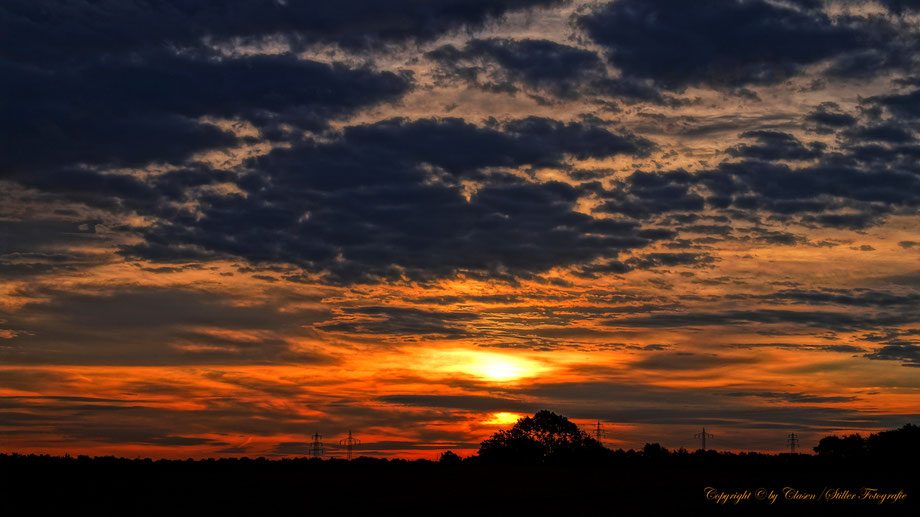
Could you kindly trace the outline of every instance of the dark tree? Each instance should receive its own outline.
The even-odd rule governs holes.
[[[885,458],[915,459],[920,458],[920,425],[907,424],[896,430],[883,431],[869,436],[866,441],[869,454],[874,457]]]
[[[830,436],[821,439],[814,449],[820,456],[846,458],[850,459],[867,457],[876,458],[908,460],[909,459],[920,459],[920,425],[906,424],[899,429],[883,431],[871,434],[866,439],[857,434],[852,434],[844,437]]]
[[[644,456],[649,457],[656,457],[665,456],[669,454],[668,449],[662,446],[658,443],[646,443],[643,449]]]
[[[439,463],[453,465],[460,464],[462,460],[459,455],[451,451],[446,451],[440,455]]]
[[[832,436],[828,436],[820,440],[818,445],[813,450],[820,456],[846,458],[853,459],[867,456],[868,452],[867,443],[866,439],[857,434],[852,434],[844,437]]]
[[[487,463],[523,464],[565,464],[588,463],[599,461],[610,453],[603,445],[566,418],[546,410],[541,410],[533,416],[520,419],[511,429],[499,431],[483,442],[478,453],[480,460]]]

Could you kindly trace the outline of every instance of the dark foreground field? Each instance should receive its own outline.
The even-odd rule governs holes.
[[[915,465],[895,465],[874,461],[857,462],[804,456],[725,456],[711,453],[662,458],[634,457],[599,467],[532,467],[375,460],[363,457],[350,462],[339,460],[244,460],[164,461],[0,455],[0,515],[386,515],[638,515],[920,515],[920,475]],[[864,487],[879,489],[879,493],[905,493],[907,498],[894,502],[785,500],[783,487],[796,488],[801,495],[822,493],[829,488],[857,492]],[[746,491],[751,495],[737,504],[713,501],[717,494],[742,494]],[[770,490],[777,494],[776,502],[769,504]]]

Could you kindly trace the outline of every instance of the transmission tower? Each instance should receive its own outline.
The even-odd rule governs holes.
[[[317,432],[312,435],[311,453],[311,457],[315,458],[319,458],[323,457],[324,453],[324,445],[322,441],[321,442],[322,436]]]
[[[790,448],[790,452],[795,455],[796,449],[799,444],[799,439],[795,433],[789,433],[787,440],[787,444]]]
[[[711,434],[706,432],[705,427],[703,427],[701,433],[694,434],[694,438],[701,439],[701,450],[708,450],[706,447],[706,439],[715,437]]]
[[[347,460],[351,460],[353,457],[353,449],[355,445],[359,445],[361,443],[359,439],[353,437],[351,429],[350,431],[349,429],[347,438],[340,440],[339,444],[345,446],[346,450],[346,456]]]
[[[594,432],[595,439],[599,442],[601,442],[605,436],[605,430],[603,429],[601,424],[599,420],[598,420],[595,427]]]

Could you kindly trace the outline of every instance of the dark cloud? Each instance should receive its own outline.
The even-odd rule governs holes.
[[[843,229],[854,230],[864,229],[875,225],[881,222],[882,218],[877,214],[869,213],[847,213],[845,214],[826,214],[814,216],[810,215],[803,216],[801,220],[805,223],[814,223],[820,226]]]
[[[240,40],[244,42],[258,41],[261,37],[280,37],[299,47],[322,42],[339,44],[346,47],[368,49],[382,43],[429,40],[451,30],[478,27],[511,11],[559,5],[561,0],[500,0],[496,1],[434,0],[420,3],[412,0],[395,0],[384,5],[372,0],[347,0],[334,4],[320,5],[310,1],[239,0],[223,1],[154,0],[142,3],[107,0],[100,2],[68,2],[64,0],[13,0],[0,7],[0,22],[5,28],[0,44],[9,50],[8,59],[35,62],[66,62],[84,58],[136,53],[150,48],[198,46],[204,41]]]
[[[652,150],[653,144],[646,139],[627,133],[617,133],[588,122],[562,122],[540,116],[508,121],[502,128],[479,127],[457,118],[408,120],[404,119],[392,119],[369,125],[353,126],[346,129],[342,145],[372,149],[388,148],[394,154],[392,158],[406,164],[430,163],[458,175],[475,171],[485,167],[558,166],[566,156],[582,159],[609,157],[622,154],[644,156]]]
[[[809,214],[803,222],[835,227],[859,229],[881,222],[883,214],[901,210],[911,212],[920,206],[920,182],[915,174],[895,168],[867,169],[834,157],[809,166],[794,168],[784,164],[750,160],[738,162],[724,162],[716,168],[698,173],[695,179],[707,186],[710,192],[707,202],[718,207],[732,207],[744,210],[764,210],[784,215]]]
[[[718,259],[708,254],[683,252],[685,253],[653,253],[633,257],[625,261],[612,261],[583,267],[578,270],[579,275],[591,278],[598,274],[606,274],[610,273],[621,274],[636,270],[644,270],[667,267],[688,266],[698,268],[711,267]]]
[[[101,265],[110,261],[108,254],[48,252],[14,252],[0,255],[0,278],[7,278],[12,280],[58,273],[69,273],[79,271],[91,267]]]
[[[19,175],[15,178],[20,185],[39,191],[44,195],[59,202],[77,203],[115,213],[136,212],[146,215],[170,217],[179,217],[182,212],[174,205],[192,200],[198,188],[227,182],[236,177],[229,172],[209,169],[204,167],[197,167],[173,170],[144,180],[130,174],[107,173],[83,168],[69,168],[39,171]],[[78,223],[83,227],[95,229],[96,225],[89,221]],[[114,230],[130,228],[115,226]]]
[[[5,327],[18,334],[6,341],[0,353],[5,364],[83,364],[136,365],[221,364],[293,362],[313,363],[328,362],[330,358],[318,353],[298,350],[284,338],[303,334],[302,325],[329,318],[326,309],[298,309],[284,312],[272,303],[242,304],[222,293],[150,287],[109,289],[105,294],[51,291],[29,293],[40,301],[31,302],[5,316]],[[233,331],[261,331],[261,337],[233,336]],[[205,329],[220,329],[218,334],[207,333]]]
[[[759,130],[745,132],[739,135],[743,138],[755,139],[758,144],[751,145],[745,144],[737,146],[728,150],[728,154],[733,156],[771,161],[784,160],[808,160],[820,157],[827,145],[819,142],[813,142],[807,145],[803,144],[791,134],[780,132]]]
[[[314,451],[312,442],[284,441],[285,442],[280,442],[273,447],[272,452],[283,455],[303,456],[312,455]]]
[[[145,233],[146,243],[124,249],[124,254],[152,259],[168,258],[170,248],[186,258],[182,245],[246,258],[255,263],[287,262],[339,282],[446,276],[464,270],[527,275],[644,246],[670,232],[643,232],[637,223],[595,219],[574,210],[581,191],[559,181],[537,184],[506,174],[485,172],[489,168],[558,164],[569,156],[584,158],[643,153],[651,146],[647,140],[582,123],[566,123],[534,117],[507,122],[501,129],[478,127],[458,119],[391,120],[346,128],[341,139],[326,143],[308,141],[289,149],[279,149],[248,164],[255,172],[238,181],[247,196],[204,196],[199,199],[201,217],[165,220]],[[465,195],[457,176],[479,180],[477,189]]]
[[[857,120],[854,116],[839,111],[839,107],[836,103],[830,102],[820,103],[811,113],[806,116],[806,120],[827,128],[835,128],[848,127],[854,125]]]
[[[911,308],[920,304],[920,293],[905,293],[901,294],[889,292],[864,289],[840,289],[808,290],[792,289],[779,291],[763,298],[767,300],[785,304],[789,303],[811,305],[809,306],[828,304],[858,307],[868,307],[887,308],[892,307]]]
[[[631,259],[626,262],[628,266],[638,269],[645,269],[657,267],[689,266],[702,267],[711,266],[717,259],[714,257],[706,254],[690,253],[653,253]]]
[[[522,83],[534,88],[547,90],[561,97],[572,97],[578,94],[585,82],[606,75],[603,62],[596,53],[546,40],[477,39],[467,42],[463,48],[446,45],[428,53],[428,57],[436,61],[452,76],[460,77],[480,87],[498,91],[513,91],[517,89],[516,83]],[[488,68],[494,63],[500,70],[493,71]]]
[[[691,212],[702,211],[705,205],[704,198],[692,189],[696,180],[692,174],[682,170],[660,173],[651,173],[638,170],[612,189],[600,192],[602,199],[607,200],[599,207],[600,211],[615,213],[634,218],[645,219],[662,213],[686,211]]]
[[[911,314],[883,314],[879,315],[811,310],[759,309],[755,310],[735,310],[719,312],[688,312],[684,313],[674,312],[622,318],[604,322],[610,326],[655,328],[694,327],[747,324],[760,325],[780,324],[787,325],[798,325],[821,328],[837,331],[848,331],[883,328],[889,326],[897,326],[918,321],[918,316]]]
[[[920,118],[920,89],[916,89],[906,93],[880,96],[869,99],[888,109],[895,115],[909,119],[913,119]]]
[[[578,19],[578,23],[592,39],[606,50],[609,60],[629,76],[652,79],[665,86],[678,89],[693,85],[728,87],[779,82],[800,71],[803,66],[864,48],[869,35],[842,21],[833,19],[817,10],[804,11],[760,0],[733,0],[724,2],[690,3],[677,0],[621,0],[603,5]]]
[[[56,431],[73,440],[87,440],[97,442],[120,444],[139,444],[168,447],[183,446],[224,445],[222,441],[200,437],[172,435],[164,429],[153,429],[143,426],[129,426],[114,424],[99,424],[69,425],[65,424],[58,427]]]
[[[23,401],[17,406],[8,400],[2,412],[6,427],[20,434],[41,435],[44,442],[73,446],[75,441],[111,444],[141,444],[165,447],[197,446],[196,451],[206,450],[210,448],[226,450],[231,444],[210,437],[215,435],[274,436],[281,434],[291,436],[304,435],[303,426],[317,423],[305,418],[296,411],[282,408],[272,408],[232,398],[214,397],[200,400],[197,408],[185,409],[141,405],[127,401],[102,402],[98,400],[91,404],[85,402],[64,400],[45,402],[34,400]],[[14,407],[20,407],[29,412],[4,411]],[[118,414],[113,421],[113,412]]]
[[[720,356],[716,354],[702,354],[686,352],[657,352],[646,356],[630,365],[634,367],[653,370],[691,370],[695,371],[754,363],[758,362],[757,358],[747,357],[736,357]]]
[[[340,309],[347,318],[340,321],[327,322],[314,325],[317,329],[329,332],[342,332],[354,334],[411,335],[434,335],[442,338],[446,337],[457,338],[468,336],[470,332],[461,325],[479,318],[472,313],[423,310],[409,307],[384,307],[352,307]],[[355,320],[355,315],[362,318]]]
[[[389,395],[378,398],[380,401],[392,404],[411,406],[432,407],[478,411],[500,412],[505,411],[512,411],[533,412],[538,405],[514,399],[485,396],[467,395],[407,395]]]
[[[685,232],[708,235],[726,237],[730,235],[733,231],[733,227],[729,225],[708,225],[699,224],[695,225],[682,226],[678,228],[680,231]]]
[[[5,369],[0,370],[0,386],[10,390],[23,391],[28,391],[36,385],[51,386],[57,385],[68,380],[70,375],[62,372],[40,368],[21,368]]]
[[[117,403],[134,404],[140,402],[151,402],[148,400],[139,400],[133,399],[129,400],[117,399],[109,399],[94,397],[64,396],[47,396],[41,395],[39,396],[6,396],[0,397],[3,400],[35,400],[46,401],[82,402],[103,403]]]
[[[263,127],[284,122],[311,129],[322,128],[328,118],[344,114],[358,108],[398,97],[408,89],[408,80],[400,75],[302,60],[291,56],[255,56],[219,59],[162,52],[155,55],[44,70],[36,67],[1,64],[8,105],[4,108],[0,128],[12,137],[4,139],[1,149],[0,174],[20,173],[79,164],[135,166],[153,162],[180,163],[201,150],[231,146],[240,142],[235,135],[198,119],[205,116],[248,119]]]
[[[914,343],[899,343],[895,344],[887,344],[876,350],[865,355],[866,358],[877,360],[894,360],[901,361],[903,366],[920,367],[920,344]]]
[[[848,396],[821,396],[801,393],[789,392],[774,392],[752,391],[747,391],[743,392],[730,392],[725,394],[726,396],[737,397],[756,397],[779,401],[794,403],[837,403],[852,402],[858,400],[858,397]]]
[[[802,405],[846,402],[840,397],[824,397],[792,392],[744,392],[707,388],[690,390],[631,384],[613,381],[540,383],[522,388],[516,393],[537,398],[552,407],[565,408],[565,414],[573,418],[619,422],[643,423],[658,426],[713,426],[744,429],[748,437],[752,430],[791,426],[802,429],[824,429],[836,426],[848,427],[877,425],[904,417],[859,411],[845,407]],[[788,404],[764,404],[756,399],[787,400]],[[648,430],[644,436],[636,439],[648,439]]]
[[[419,407],[456,409],[472,411],[510,411],[531,412],[534,407],[552,407],[571,418],[623,423],[638,423],[669,426],[711,426],[717,423],[720,427],[769,429],[781,426],[793,426],[801,429],[862,426],[871,427],[905,418],[915,418],[915,415],[883,415],[839,407],[805,406],[796,404],[830,403],[843,402],[836,397],[813,397],[806,394],[773,392],[768,398],[788,399],[792,404],[767,406],[747,402],[738,393],[709,389],[694,390],[674,389],[609,382],[573,382],[569,383],[536,383],[514,391],[518,394],[533,398],[533,403],[523,404],[514,399],[490,396],[395,395],[383,398],[386,402]],[[752,394],[752,398],[765,398]],[[648,439],[647,435],[636,439]]]
[[[606,96],[631,103],[642,102],[677,105],[681,101],[660,91],[653,85],[643,80],[610,76],[602,59],[593,51],[557,43],[549,40],[528,39],[518,40],[494,38],[470,40],[461,48],[451,45],[446,45],[428,53],[428,57],[439,64],[441,75],[446,79],[458,79],[466,83],[489,91],[511,93],[519,91],[523,87],[549,93],[562,99],[572,99],[584,96]]]
[[[644,270],[667,267],[688,266],[698,268],[711,267],[718,259],[708,254],[683,252],[685,253],[654,253],[633,257],[625,261],[613,261],[587,266],[580,269],[578,275],[592,277],[597,274],[605,274],[610,273],[621,274],[636,270]],[[612,312],[609,308],[607,312]]]
[[[112,244],[112,237],[99,220],[48,214],[44,217],[23,219],[12,217],[0,222],[0,278],[12,281],[58,274],[71,274],[114,262],[112,255],[104,251],[104,247]],[[16,203],[11,195],[10,204]]]
[[[3,237],[0,241],[0,254],[5,258],[5,262],[13,262],[17,259],[36,260],[43,257],[45,262],[56,262],[65,257],[59,253],[61,248],[90,245],[103,239],[96,233],[95,226],[99,221],[76,219],[47,218],[41,219],[18,220],[14,219],[0,220],[0,233]]]
[[[453,0],[389,2],[385,8],[377,3],[359,0],[319,8],[314,2],[288,1],[189,2],[182,0],[156,0],[142,4],[115,2],[16,1],[0,6],[3,47],[10,49],[0,64],[2,103],[0,131],[9,136],[0,143],[0,175],[81,164],[136,166],[152,163],[181,163],[200,151],[240,144],[237,135],[201,121],[201,117],[245,119],[259,126],[267,138],[286,138],[290,126],[311,130],[324,128],[328,119],[351,113],[357,109],[400,97],[409,89],[408,75],[317,62],[285,55],[225,55],[214,48],[223,42],[259,44],[260,38],[277,38],[293,45],[294,51],[324,41],[367,50],[383,42],[424,41],[460,27],[478,27],[511,11],[560,4],[558,0],[507,0],[496,2],[469,2]]]
[[[846,134],[852,139],[862,141],[877,141],[892,144],[898,144],[914,142],[915,138],[912,131],[898,124],[892,123],[884,123],[876,125],[856,128]]]
[[[880,3],[885,6],[894,13],[901,14],[907,13],[907,12],[920,10],[920,3],[916,0],[880,0]]]
[[[867,359],[876,360],[901,361],[902,366],[915,367],[920,367],[920,342],[919,338],[920,330],[914,329],[899,329],[889,328],[877,333],[871,333],[860,337],[866,341],[883,344],[881,346],[864,355]]]
[[[789,350],[846,353],[864,353],[865,349],[857,346],[844,344],[830,345],[796,344],[798,343],[748,343],[744,344],[730,344],[725,346],[731,348],[749,349],[762,348],[772,348]]]

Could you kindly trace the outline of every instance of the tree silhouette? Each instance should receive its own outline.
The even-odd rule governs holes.
[[[605,457],[610,451],[568,419],[547,410],[541,410],[533,416],[520,419],[511,429],[499,431],[483,442],[477,454],[481,461],[489,463],[534,464],[546,463],[551,464],[582,463],[597,461]]]
[[[874,433],[865,438],[856,433],[844,437],[830,436],[821,439],[814,449],[820,456],[847,458],[860,458],[864,457],[883,458],[899,458],[904,459],[920,457],[920,427],[912,424],[906,424],[902,428]]]
[[[647,443],[644,445],[643,452],[644,456],[649,457],[656,457],[665,456],[669,454],[668,449],[662,446],[658,443]]]
[[[460,464],[462,460],[461,457],[452,451],[446,451],[440,455],[439,462],[443,464],[453,465]]]
[[[850,459],[865,457],[868,453],[866,439],[858,434],[852,434],[847,436],[841,437],[835,435],[822,438],[813,450],[820,456],[845,458]]]
[[[883,431],[869,436],[866,441],[869,454],[874,457],[885,458],[916,459],[920,458],[920,425],[907,424],[898,429]]]

